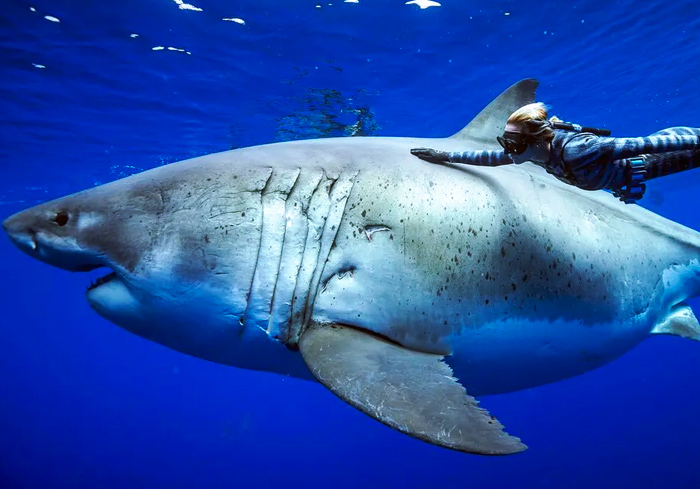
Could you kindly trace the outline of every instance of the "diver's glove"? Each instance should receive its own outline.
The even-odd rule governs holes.
[[[433,163],[444,163],[449,161],[449,154],[446,152],[437,150],[430,148],[414,148],[410,150],[413,155],[423,160]]]

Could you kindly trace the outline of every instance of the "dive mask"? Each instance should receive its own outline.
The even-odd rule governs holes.
[[[498,143],[503,147],[505,154],[512,154],[519,155],[524,153],[531,141],[529,137],[523,133],[517,132],[505,131],[503,135],[498,137],[497,138]]]

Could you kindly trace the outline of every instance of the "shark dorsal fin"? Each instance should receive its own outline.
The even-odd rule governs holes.
[[[525,79],[516,83],[503,92],[486,107],[464,128],[450,137],[451,139],[466,140],[477,143],[480,148],[485,149],[500,148],[497,143],[496,137],[501,135],[505,127],[506,122],[511,113],[523,106],[535,102],[535,93],[539,83],[536,79]]]

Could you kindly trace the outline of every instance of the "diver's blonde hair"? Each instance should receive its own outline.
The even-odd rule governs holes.
[[[507,122],[509,124],[521,126],[524,133],[532,136],[536,139],[551,142],[554,136],[554,131],[549,123],[558,122],[562,122],[562,120],[555,116],[548,119],[548,107],[540,102],[524,105],[511,114]]]

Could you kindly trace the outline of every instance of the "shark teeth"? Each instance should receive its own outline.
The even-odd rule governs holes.
[[[96,279],[96,280],[92,281],[88,288],[86,289],[89,291],[94,289],[110,281],[116,277],[116,272],[112,272],[107,275]]]

